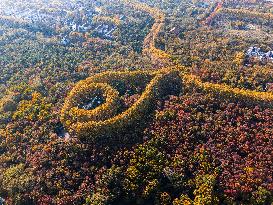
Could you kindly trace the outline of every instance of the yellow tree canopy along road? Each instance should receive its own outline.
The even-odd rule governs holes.
[[[147,55],[153,61],[161,61],[165,67],[157,71],[112,72],[107,72],[98,74],[79,82],[71,91],[65,101],[61,114],[62,123],[67,127],[69,131],[74,132],[83,140],[92,141],[101,137],[110,136],[121,133],[124,130],[138,126],[142,119],[153,112],[157,100],[169,94],[174,94],[171,92],[182,88],[193,87],[228,100],[233,99],[246,102],[250,104],[259,104],[266,107],[273,108],[273,93],[267,92],[260,92],[236,88],[231,87],[223,84],[215,84],[201,81],[197,76],[186,74],[182,67],[171,63],[170,55],[163,51],[156,48],[154,42],[160,30],[164,25],[165,15],[157,9],[149,7],[148,5],[134,1],[120,1],[134,8],[148,13],[155,19],[155,23],[144,41],[144,49],[143,54]],[[143,87],[140,98],[127,110],[119,110],[121,92],[122,94],[125,90],[137,88],[135,87]],[[78,107],[87,96],[90,98],[99,96],[103,99],[103,103],[91,110],[86,110]]]

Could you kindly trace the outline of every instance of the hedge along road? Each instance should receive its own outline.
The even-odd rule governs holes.
[[[150,31],[144,41],[143,50],[143,54],[148,56],[153,63],[160,63],[163,68],[153,71],[113,72],[106,72],[95,75],[79,82],[75,86],[68,95],[61,112],[61,121],[69,131],[75,133],[81,140],[92,142],[107,137],[111,137],[119,135],[129,129],[133,129],[142,123],[144,118],[153,112],[157,101],[166,95],[181,91],[181,87],[194,87],[204,92],[210,93],[219,97],[227,99],[234,99],[239,101],[243,101],[249,104],[259,104],[265,107],[273,108],[273,93],[265,92],[259,92],[245,89],[233,88],[227,85],[202,82],[199,77],[186,73],[182,66],[177,65],[171,61],[171,56],[167,53],[155,47],[155,40],[158,34],[164,25],[165,19],[165,15],[158,9],[150,7],[146,4],[133,1],[120,0],[119,2],[124,3],[130,7],[141,10],[148,13],[156,20]],[[120,94],[127,86],[131,87],[145,86],[139,99],[128,109],[118,112],[120,103]],[[96,97],[93,95],[101,95],[104,99],[104,103],[91,110],[87,110],[77,107],[81,101],[88,94],[92,97]],[[120,84],[126,86],[121,89]]]

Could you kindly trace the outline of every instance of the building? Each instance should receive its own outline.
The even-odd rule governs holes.
[[[255,47],[251,47],[247,50],[246,54],[247,58],[252,58],[259,59],[259,61],[268,61],[273,62],[273,51],[263,52],[260,48],[253,46]]]
[[[5,200],[1,197],[0,198],[0,205],[4,205],[5,204]]]
[[[67,45],[71,42],[70,41],[67,36],[63,36],[61,40],[61,44],[66,46]]]

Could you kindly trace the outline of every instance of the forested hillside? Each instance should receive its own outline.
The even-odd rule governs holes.
[[[1,0],[0,5],[0,193],[0,205],[174,205],[211,205],[222,204],[271,205],[273,201],[273,2],[266,0],[223,1],[213,0],[81,0]]]

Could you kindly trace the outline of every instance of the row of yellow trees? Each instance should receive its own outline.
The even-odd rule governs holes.
[[[177,69],[170,68],[166,70],[161,70],[157,72],[145,72],[141,71],[131,72],[108,72],[99,74],[78,83],[70,93],[65,102],[62,112],[62,121],[70,130],[75,132],[80,136],[85,138],[89,137],[95,138],[106,135],[108,136],[125,131],[128,128],[137,125],[143,119],[152,112],[157,100],[168,93],[171,89],[185,87],[190,88],[195,87],[201,90],[226,99],[233,99],[250,103],[251,104],[259,103],[267,107],[272,107],[273,103],[273,94],[266,92],[260,92],[236,88],[231,87],[223,84],[206,83],[202,82],[199,78],[193,75],[184,74]],[[120,84],[128,85],[135,87],[142,84],[147,86],[139,99],[127,110],[118,113],[120,103],[119,92],[123,92]],[[103,104],[91,110],[85,110],[78,107],[81,102],[88,94],[91,98],[99,94],[106,100]]]
[[[142,3],[135,1],[125,0],[121,0],[121,2],[123,2],[134,9],[141,10],[147,13],[154,18],[154,23],[148,34],[144,40],[143,47],[143,54],[149,56],[154,64],[157,64],[161,62],[162,65],[170,65],[171,61],[170,60],[171,56],[167,53],[155,47],[155,41],[158,36],[159,32],[161,31],[164,26],[165,20],[165,14],[160,11],[159,9],[155,8],[153,8],[144,3]]]
[[[81,137],[86,138],[91,137],[92,139],[103,136],[111,136],[115,133],[119,133],[137,125],[146,116],[151,113],[156,102],[164,95],[169,94],[168,92],[175,87],[194,87],[226,99],[234,99],[251,103],[258,103],[272,108],[273,100],[273,93],[252,91],[243,89],[235,88],[222,84],[206,83],[202,82],[197,76],[186,74],[180,68],[172,66],[166,69],[163,69],[156,72],[151,71],[121,72],[107,72],[96,75],[78,83],[70,93],[65,102],[62,112],[62,121],[69,129],[75,132]],[[130,1],[128,4],[136,9],[140,9],[147,12],[155,18],[155,23],[150,32],[147,36],[144,42],[145,49],[152,55],[157,55],[160,60],[170,56],[165,52],[155,48],[154,40],[164,23],[164,16],[159,10],[151,8],[145,4]],[[140,98],[127,110],[118,113],[119,92],[122,92],[121,87],[117,86],[117,81],[121,84],[129,86],[132,89],[136,87],[146,85],[146,87]],[[95,94],[99,91],[105,100],[105,103],[91,111],[77,108],[77,104],[85,97],[89,91]]]
[[[246,102],[250,104],[256,104],[258,103],[264,106],[264,107],[268,107],[272,108],[273,106],[273,93],[271,92],[259,92],[251,90],[237,88],[233,88],[227,85],[223,84],[218,84],[207,82],[202,82],[200,78],[196,76],[192,75],[184,75],[182,76],[184,84],[184,85],[188,87],[196,87],[204,91],[226,99],[235,99],[237,100]]]
[[[90,136],[92,139],[107,136],[111,136],[116,133],[121,133],[125,131],[129,128],[137,125],[154,110],[157,100],[166,95],[173,86],[174,85],[178,85],[180,80],[178,71],[172,69],[170,70],[164,70],[156,72],[146,72],[142,71],[130,72],[108,72],[99,74],[78,83],[70,93],[66,100],[61,113],[61,118],[64,124],[72,131],[77,133],[81,137],[85,139]],[[128,85],[129,82],[133,89],[141,85],[147,85],[144,91],[136,102],[128,109],[119,113],[116,112],[119,108],[119,102],[120,100],[117,93],[122,92],[124,88],[120,85]],[[103,91],[102,95],[106,102],[91,111],[78,108],[78,104],[91,90],[94,96],[99,91]]]

